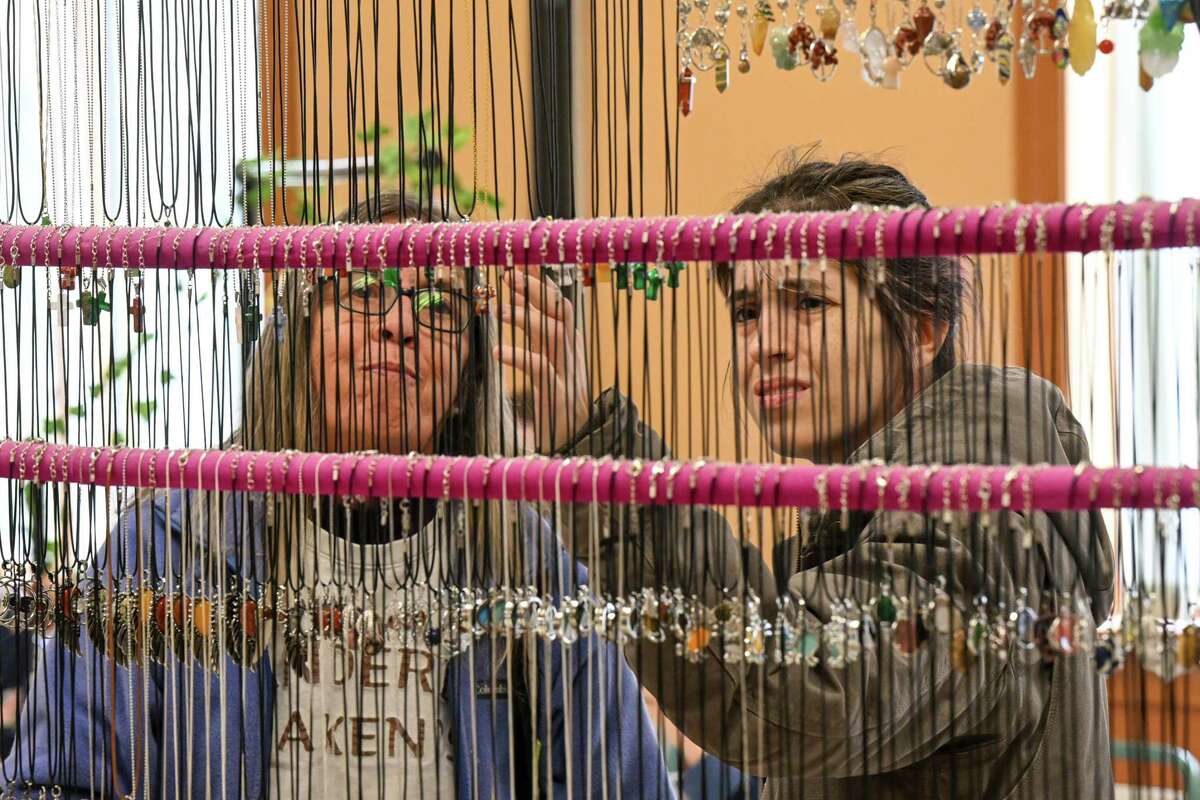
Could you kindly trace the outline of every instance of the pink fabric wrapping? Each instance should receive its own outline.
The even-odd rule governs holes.
[[[696,504],[877,510],[881,501],[885,509],[930,511],[998,508],[1056,510],[1095,508],[1195,508],[1200,497],[1200,469],[1153,467],[1114,469],[1082,467],[953,465],[943,467],[803,466],[530,458],[502,459],[260,452],[156,450],[128,448],[93,448],[7,440],[0,443],[0,477],[28,481],[168,489],[172,488],[359,496],[656,504]]]
[[[1067,205],[992,206],[985,208],[882,210],[708,217],[515,221],[490,223],[203,228],[196,229],[0,226],[0,265],[226,269],[247,269],[444,266],[723,260],[734,254],[738,260],[792,257],[846,259],[932,255],[1149,249],[1197,245],[1200,199],[1185,199],[1174,203],[1147,201],[1101,206]]]

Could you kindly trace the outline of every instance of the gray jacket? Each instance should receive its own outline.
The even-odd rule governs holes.
[[[1045,661],[1039,652],[1010,645],[1008,660],[985,656],[967,671],[955,671],[945,637],[933,636],[909,656],[897,651],[877,628],[859,659],[843,667],[727,664],[712,645],[701,664],[685,662],[669,636],[662,645],[639,639],[629,644],[627,659],[671,719],[703,748],[749,773],[767,777],[767,796],[793,798],[1110,798],[1113,794],[1105,684],[1087,652]],[[612,507],[604,510],[599,546],[590,551],[588,509],[581,506],[563,528],[564,538],[578,559],[599,552],[588,565],[592,582],[605,592],[628,594],[642,587],[679,587],[715,605],[722,597],[753,589],[771,616],[782,593],[804,600],[810,626],[829,621],[834,600],[852,595],[862,606],[879,595],[881,576],[890,571],[895,593],[923,599],[940,580],[964,620],[984,595],[993,613],[1001,600],[1013,608],[1021,588],[1031,609],[1055,612],[1064,599],[1100,622],[1112,604],[1113,564],[1110,540],[1098,514],[990,513],[985,526],[979,514],[958,514],[952,525],[903,513],[853,514],[844,532],[835,512],[815,521],[805,541],[777,531],[773,574],[754,545],[739,539],[721,514],[702,507]],[[891,464],[1012,463],[1076,464],[1088,458],[1084,435],[1057,388],[1024,370],[963,365],[933,384],[848,459],[852,463],[878,457]],[[660,436],[640,422],[633,404],[612,390],[601,397],[588,427],[569,455],[670,458]],[[1020,542],[1031,530],[1033,545],[1025,551]]]

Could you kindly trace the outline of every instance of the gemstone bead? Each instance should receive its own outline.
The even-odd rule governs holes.
[[[921,642],[917,622],[909,617],[896,621],[893,631],[893,644],[896,650],[902,654],[913,654],[919,647]]]
[[[881,623],[888,624],[895,622],[897,618],[895,603],[889,595],[881,595],[878,599],[876,605],[876,611],[878,619]]]

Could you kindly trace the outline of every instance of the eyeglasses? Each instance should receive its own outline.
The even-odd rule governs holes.
[[[473,314],[471,300],[463,293],[437,286],[400,288],[396,270],[372,271],[352,270],[330,279],[338,306],[354,315],[383,316],[393,309],[400,297],[407,297],[411,300],[415,323],[425,328],[444,333],[462,333],[469,325]]]

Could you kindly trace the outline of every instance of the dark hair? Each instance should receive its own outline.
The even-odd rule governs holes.
[[[834,211],[847,210],[856,205],[930,209],[926,196],[899,170],[879,161],[847,156],[836,162],[812,159],[813,149],[803,153],[786,152],[775,175],[739,200],[732,209],[733,213]],[[897,353],[910,360],[915,348],[915,325],[917,318],[928,318],[946,327],[946,338],[933,362],[933,378],[939,377],[956,364],[956,346],[969,293],[967,278],[958,259],[943,257],[897,258],[887,262],[883,281],[873,288],[883,318],[898,342]],[[713,276],[728,300],[732,290],[733,271],[730,263],[716,263]],[[905,388],[912,393],[912,370],[905,370]],[[864,264],[844,262],[862,272]]]
[[[457,397],[442,419],[436,442],[437,452],[448,455],[478,455],[481,443],[476,441],[477,427],[474,420],[475,415],[482,406],[481,397],[486,380],[488,343],[486,328],[481,318],[474,317],[467,331],[470,343],[469,353],[462,365]],[[338,214],[337,221],[342,223],[367,224],[394,218],[412,220],[444,222],[447,218],[439,212],[431,213],[410,194],[399,191],[384,191],[367,198]],[[473,268],[467,272],[465,285],[474,286],[475,272]]]

